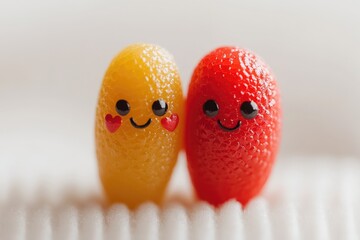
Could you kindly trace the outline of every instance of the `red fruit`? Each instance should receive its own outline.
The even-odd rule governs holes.
[[[189,171],[195,188],[199,198],[207,201],[213,204],[218,205],[230,199],[234,198],[243,204],[247,203],[250,199],[259,193],[269,176],[277,153],[280,137],[281,110],[278,87],[274,77],[269,69],[260,58],[246,50],[234,47],[223,47],[215,50],[203,58],[194,71],[189,88],[186,106],[186,117],[185,144]]]

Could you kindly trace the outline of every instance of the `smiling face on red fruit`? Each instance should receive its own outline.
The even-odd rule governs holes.
[[[218,193],[223,198],[229,195],[245,202],[261,188],[269,174],[278,147],[280,128],[280,107],[278,90],[276,82],[270,71],[264,63],[252,53],[246,50],[232,47],[223,47],[215,50],[202,59],[195,70],[190,83],[186,108],[187,112],[185,139],[190,172],[195,186],[199,186],[197,190],[200,197],[213,199],[215,203],[219,201],[214,184],[227,184],[236,185],[242,189],[242,193],[229,189],[223,189],[226,193]],[[214,190],[213,194],[207,193],[203,188],[210,187]]]

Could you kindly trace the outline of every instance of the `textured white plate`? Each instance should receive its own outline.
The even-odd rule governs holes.
[[[29,178],[8,174],[1,174],[0,239],[8,240],[17,239],[32,239],[36,240],[49,239],[69,240],[76,239],[92,240],[105,239],[205,239],[328,239],[359,239],[360,213],[360,196],[359,192],[360,176],[360,161],[352,159],[335,159],[323,157],[301,157],[280,160],[274,171],[269,183],[262,194],[243,209],[241,205],[234,201],[230,201],[218,209],[192,198],[183,157],[182,157],[171,184],[163,207],[147,203],[132,212],[123,205],[105,206],[96,175],[90,174],[86,177],[82,174],[63,177]]]

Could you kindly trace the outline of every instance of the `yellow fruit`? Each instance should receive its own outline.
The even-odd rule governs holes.
[[[143,44],[135,44],[127,47],[117,55],[110,65],[104,77],[99,96],[96,117],[96,147],[100,177],[106,194],[111,202],[122,202],[133,208],[146,201],[160,202],[170,177],[182,144],[183,98],[179,73],[172,56],[165,50],[155,45]]]

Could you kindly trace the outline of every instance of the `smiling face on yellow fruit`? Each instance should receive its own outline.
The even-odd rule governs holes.
[[[105,124],[110,133],[115,133],[120,129],[132,131],[138,129],[153,129],[159,127],[154,125],[160,125],[166,130],[171,132],[175,130],[178,124],[179,118],[179,113],[175,110],[179,109],[179,99],[176,98],[181,90],[180,80],[171,58],[166,68],[162,60],[161,68],[152,62],[153,66],[146,64],[140,55],[146,56],[148,50],[140,48],[135,49],[142,52],[134,51],[134,47],[131,49],[126,49],[122,53],[122,58],[113,61],[106,74],[103,85],[104,97],[106,97],[103,107]],[[155,61],[158,56],[151,56]],[[161,55],[161,52],[157,54]],[[131,59],[131,61],[126,60]]]
[[[135,205],[145,200],[158,201],[165,188],[170,176],[182,143],[183,98],[180,77],[174,61],[170,54],[158,46],[143,44],[137,44],[125,48],[111,63],[105,75],[99,97],[96,120],[96,141],[100,175],[105,189],[112,200],[125,202],[129,205]]]

